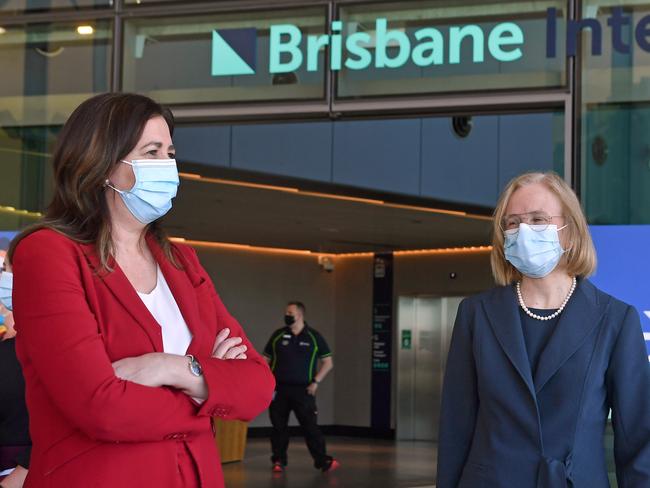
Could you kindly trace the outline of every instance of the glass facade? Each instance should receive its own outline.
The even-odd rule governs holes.
[[[6,13],[11,14],[20,14],[26,12],[37,12],[60,11],[99,8],[103,8],[113,6],[114,0],[4,0],[0,2],[0,16]]]
[[[385,3],[370,5],[343,6],[340,10],[340,18],[344,23],[348,40],[353,35],[359,36],[359,43],[370,51],[375,62],[363,70],[349,69],[345,64],[338,77],[337,97],[356,97],[539,88],[553,88],[566,86],[566,61],[563,56],[547,57],[545,40],[548,8],[555,8],[559,50],[564,48],[565,0],[533,2],[479,2],[462,0],[458,1],[429,1]],[[383,35],[377,19],[387,19],[387,30],[394,32]],[[386,61],[380,63],[377,58],[384,49]]]
[[[116,89],[147,94],[173,108],[214,106],[216,114],[222,104],[245,107],[255,120],[256,107],[290,107],[293,114],[297,105],[307,102],[319,102],[319,117],[327,120],[340,116],[328,108],[339,101],[374,102],[372,115],[382,117],[382,101],[413,97],[443,100],[448,94],[518,94],[524,99],[542,93],[570,93],[580,104],[573,117],[580,129],[575,142],[580,148],[578,160],[569,162],[577,168],[580,192],[591,224],[650,224],[650,150],[646,135],[650,127],[650,2],[646,0],[583,0],[580,15],[585,27],[578,33],[582,41],[575,69],[579,89],[571,93],[570,67],[564,52],[570,48],[567,2],[561,0],[488,2],[439,0],[396,2],[358,2],[315,6],[310,2],[288,9],[270,9],[268,1],[246,11],[226,11],[231,2],[185,2],[158,0],[76,0],[8,0],[0,3],[0,66],[6,66],[0,88],[0,161],[6,186],[0,198],[0,226],[13,229],[34,217],[8,211],[9,206],[31,212],[42,211],[49,198],[49,169],[47,159],[58,130],[75,106],[94,94]],[[571,132],[556,122],[552,166],[561,172],[564,147]],[[556,121],[571,121],[556,104],[535,108],[557,113]],[[556,56],[548,53],[551,23]],[[497,100],[490,113],[513,113],[510,108],[500,111]],[[512,25],[518,26],[525,37],[520,44]],[[60,20],[67,9],[76,20]],[[470,97],[464,113],[474,113]],[[505,59],[520,49],[516,60]],[[157,5],[154,15],[146,6]],[[491,35],[501,25],[500,34]]]
[[[302,31],[303,37],[300,48],[305,49],[307,36],[318,36],[324,34],[326,25],[326,12],[324,8],[284,10],[247,13],[204,15],[196,17],[175,17],[136,19],[126,21],[122,86],[125,91],[133,91],[145,94],[165,104],[189,104],[212,102],[245,102],[249,101],[325,99],[325,72],[323,68],[323,51],[318,54],[318,70],[309,72],[305,66],[292,72],[272,73],[268,68],[270,61],[269,57],[270,29],[272,25],[294,25]],[[237,75],[230,75],[219,69],[221,62],[236,62],[247,71],[236,71]]]
[[[0,88],[0,167],[3,185],[0,197],[0,229],[16,229],[32,221],[38,216],[32,212],[42,212],[50,197],[51,168],[49,162],[49,155],[59,130],[73,109],[84,100],[95,94],[110,90],[112,38],[112,20],[88,20],[74,23],[64,22],[14,24],[2,27],[0,38],[0,66],[12,68],[3,70]],[[12,208],[32,213],[14,212]]]
[[[585,38],[582,55],[582,135],[581,139],[582,157],[582,196],[591,224],[650,224],[650,144],[648,138],[650,131],[650,1],[586,0],[584,4],[583,17],[595,22]]]

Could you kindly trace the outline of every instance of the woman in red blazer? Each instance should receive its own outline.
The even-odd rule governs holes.
[[[61,132],[53,158],[55,177],[54,198],[42,222],[17,237],[9,254],[14,267],[13,306],[18,327],[17,352],[24,371],[33,447],[26,487],[123,487],[224,487],[210,417],[250,420],[268,407],[275,384],[266,363],[253,348],[235,319],[228,313],[192,248],[170,243],[159,228],[158,219],[169,210],[179,182],[171,139],[174,124],[170,113],[146,97],[129,94],[103,94],[87,100],[75,110]]]

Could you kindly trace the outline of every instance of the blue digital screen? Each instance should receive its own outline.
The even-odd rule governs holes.
[[[591,279],[594,284],[604,291],[636,307],[640,314],[647,349],[650,361],[650,225],[635,226],[630,224],[623,226],[591,226],[591,231],[598,257],[598,267],[597,272]]]

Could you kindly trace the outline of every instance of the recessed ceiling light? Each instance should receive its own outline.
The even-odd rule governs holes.
[[[88,25],[82,25],[77,27],[77,30],[78,34],[83,35],[90,35],[94,33],[94,29],[92,26]]]

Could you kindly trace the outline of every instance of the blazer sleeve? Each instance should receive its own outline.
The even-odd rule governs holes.
[[[174,435],[204,432],[210,425],[196,415],[197,408],[185,394],[166,388],[152,388],[119,379],[115,374],[99,331],[97,322],[88,304],[83,283],[79,255],[73,243],[66,238],[50,231],[38,231],[22,240],[17,247],[13,261],[15,281],[13,294],[17,331],[17,343],[27,380],[33,374],[36,387],[43,388],[56,408],[74,425],[92,439],[108,442],[138,442],[157,441],[170,438]]]
[[[620,488],[646,488],[650,486],[650,369],[642,329],[637,311],[629,306],[612,353],[607,376],[609,402],[612,409],[612,419],[614,431],[614,452],[618,484]]]
[[[226,309],[205,269],[201,266],[194,250],[190,248],[190,258],[203,279],[207,281],[210,288],[210,293],[216,310],[218,329],[230,328],[230,337],[241,337],[247,348],[247,360],[222,360],[206,355],[196,357],[203,369],[203,374],[208,386],[208,398],[202,403],[198,416],[214,416],[227,419],[250,421],[264,411],[270,404],[275,387],[275,380],[266,360],[257,352],[238,322]]]
[[[442,394],[442,402],[439,433],[437,477],[437,488],[456,488],[460,480],[470,449],[475,428],[479,401],[477,387],[476,365],[473,350],[473,339],[471,329],[469,307],[466,299],[459,306],[447,361]]]

